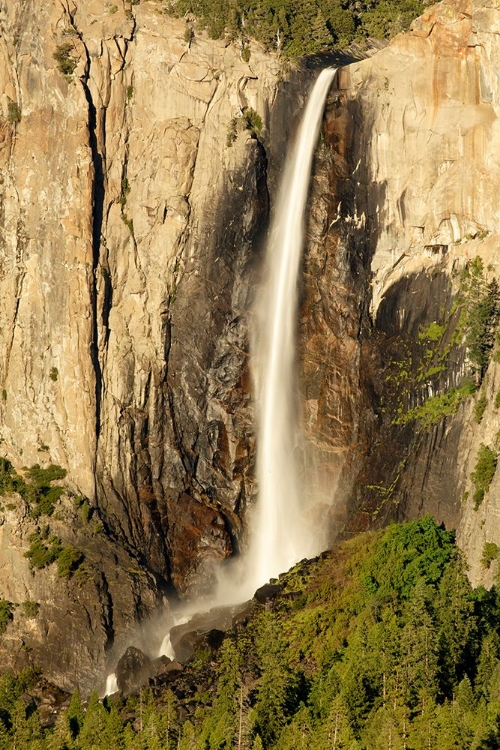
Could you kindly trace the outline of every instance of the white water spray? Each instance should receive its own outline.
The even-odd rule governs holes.
[[[112,695],[118,692],[118,686],[116,677],[116,673],[112,673],[107,676],[106,681],[104,696]]]
[[[253,354],[256,363],[257,441],[257,475],[259,494],[257,508],[250,527],[251,543],[245,567],[253,585],[260,585],[288,568],[302,558],[317,553],[317,542],[305,524],[303,499],[304,493],[297,464],[297,449],[299,445],[298,412],[295,375],[296,355],[297,281],[304,242],[304,220],[312,163],[320,129],[326,97],[337,69],[326,69],[317,79],[308,101],[291,159],[285,169],[280,188],[277,210],[271,229],[267,250],[266,285],[258,301],[259,327],[253,342]]]
[[[175,651],[171,642],[170,629],[163,639],[158,656],[165,656],[172,660],[175,660]],[[175,626],[187,623],[189,620],[189,614],[181,616],[174,616],[173,625],[172,623],[171,628],[175,627]]]

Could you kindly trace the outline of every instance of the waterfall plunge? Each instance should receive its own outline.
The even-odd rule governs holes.
[[[321,125],[325,101],[337,69],[332,68],[321,72],[310,95],[292,154],[282,177],[277,208],[268,243],[264,287],[257,301],[257,331],[253,337],[252,348],[256,371],[257,434],[257,475],[259,494],[257,507],[250,524],[250,547],[246,562],[247,574],[253,586],[262,584],[302,558],[318,552],[318,541],[309,530],[304,515],[304,494],[296,457],[300,438],[296,386],[296,356],[297,282],[304,241],[304,220],[312,163]]]
[[[304,220],[312,163],[320,129],[326,97],[337,69],[325,69],[319,76],[310,95],[292,154],[282,176],[277,208],[268,240],[264,287],[258,296],[256,309],[257,329],[252,337],[252,351],[256,373],[258,503],[249,524],[250,545],[239,566],[221,572],[217,594],[203,603],[207,607],[244,601],[252,596],[256,588],[287,569],[301,558],[314,555],[321,549],[321,542],[308,526],[305,516],[305,490],[302,486],[297,464],[296,449],[300,441],[296,385],[296,355],[297,281],[304,242]],[[190,603],[174,621],[174,625],[189,621],[187,613],[197,611],[196,603]],[[162,643],[159,653],[174,657],[169,630]],[[108,676],[106,695],[117,690],[116,679],[114,674]]]

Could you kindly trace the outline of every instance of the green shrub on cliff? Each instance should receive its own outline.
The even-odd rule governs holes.
[[[471,383],[467,383],[460,388],[453,388],[441,394],[429,397],[421,404],[407,411],[394,419],[394,424],[406,424],[413,420],[418,419],[423,427],[429,427],[438,423],[445,417],[450,416],[456,413],[460,404],[464,402],[475,390],[475,386]]]
[[[257,138],[261,135],[263,124],[261,116],[252,107],[246,107],[243,111],[241,115],[233,117],[230,121],[228,127],[226,141],[227,146],[231,147],[237,138],[239,132],[244,130],[249,131],[252,137]]]
[[[5,495],[13,493],[17,493],[22,494],[26,486],[22,478],[15,471],[10,461],[3,457],[0,457],[0,495]]]
[[[56,561],[63,548],[60,538],[53,535],[49,537],[48,527],[45,531],[38,531],[31,534],[28,538],[30,546],[24,557],[29,559],[31,569],[41,569],[46,567]]]
[[[483,551],[481,561],[482,568],[489,569],[492,562],[499,557],[500,553],[500,549],[496,543],[490,542],[485,542],[483,547]]]
[[[40,608],[40,604],[32,600],[27,600],[22,603],[21,607],[22,613],[26,618],[31,619],[35,618],[38,613]]]
[[[16,125],[21,122],[22,112],[20,105],[16,101],[8,100],[8,113],[7,118],[9,123]]]
[[[57,561],[58,575],[61,577],[69,578],[81,564],[85,558],[81,552],[81,551],[71,546],[64,546],[61,550],[58,556]]]
[[[4,599],[0,599],[0,634],[4,633],[9,623],[13,618],[13,607],[12,603]]]
[[[477,401],[474,407],[474,414],[475,420],[478,424],[481,422],[488,403],[486,395],[482,394]]]
[[[479,449],[475,468],[471,475],[471,480],[474,486],[475,490],[473,494],[474,509],[477,510],[483,500],[485,495],[488,491],[492,480],[495,474],[498,460],[498,454],[489,447],[482,443]]]
[[[413,340],[404,339],[401,334],[389,337],[386,383],[382,407],[393,413],[392,424],[404,425],[417,420],[417,430],[429,428],[437,424],[444,418],[454,415],[461,404],[479,388],[485,375],[495,343],[500,319],[500,290],[496,279],[487,280],[482,259],[477,257],[468,263],[461,276],[459,290],[452,304],[440,310],[438,319],[420,327]],[[475,402],[474,415],[478,424],[482,419],[487,406],[487,399],[484,393]],[[457,361],[464,358],[465,353],[465,375],[457,373]],[[450,387],[450,382],[461,377],[456,386]],[[476,502],[480,502],[481,490],[476,494]],[[495,405],[500,404],[500,397],[495,400]]]
[[[246,107],[243,113],[243,121],[245,129],[249,131],[254,136],[260,135],[263,127],[262,119],[258,113],[251,107]]]
[[[382,0],[372,5],[363,15],[363,25],[369,36],[376,38],[388,38],[403,31],[408,28],[412,20],[422,13],[423,8],[419,0],[404,0],[401,2],[389,2],[386,0]]]
[[[436,321],[432,321],[429,325],[425,327],[420,329],[417,335],[418,340],[420,343],[431,342],[439,342],[443,337],[446,331],[446,325],[442,324],[438,324]]]
[[[484,377],[495,342],[496,334],[500,317],[500,290],[496,279],[487,281],[484,272],[484,266],[481,258],[477,257],[468,264],[463,274],[460,295],[463,301],[463,308],[461,318],[461,325],[464,331],[468,357],[471,363],[479,384]]]
[[[68,79],[73,73],[77,65],[77,61],[73,56],[74,46],[72,43],[66,42],[56,47],[53,57],[57,64],[58,70]]]
[[[27,482],[25,492],[21,493],[31,506],[30,513],[35,519],[43,515],[52,515],[56,503],[64,492],[64,488],[59,486],[52,486],[52,482],[64,479],[67,473],[65,469],[57,465],[52,464],[45,468],[40,467],[40,465],[36,464],[26,470],[26,477],[29,481]]]
[[[44,468],[37,464],[25,470],[24,478],[18,474],[7,459],[0,457],[0,496],[17,493],[30,505],[30,515],[34,518],[38,518],[42,515],[52,515],[56,503],[64,492],[64,488],[59,486],[52,486],[52,482],[64,479],[67,473],[62,467],[52,464]]]
[[[31,569],[42,569],[57,561],[58,575],[69,579],[82,563],[84,559],[83,553],[79,550],[69,545],[64,547],[59,537],[49,534],[49,528],[47,527],[43,530],[38,530],[29,536],[30,546],[25,555],[30,562]]]

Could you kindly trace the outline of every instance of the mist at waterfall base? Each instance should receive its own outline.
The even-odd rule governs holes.
[[[258,500],[248,522],[249,547],[239,558],[219,568],[216,592],[205,600],[186,603],[163,622],[164,636],[159,655],[175,658],[170,638],[171,627],[189,621],[189,615],[218,606],[235,604],[250,599],[256,589],[304,558],[313,556],[325,548],[326,540],[307,520],[308,494],[297,465],[301,447],[301,437],[296,370],[296,332],[298,312],[298,295],[297,284],[304,241],[305,214],[312,165],[321,125],[326,98],[337,69],[329,68],[321,72],[311,91],[291,155],[288,159],[281,181],[277,205],[269,234],[262,288],[257,297],[253,318],[255,323],[251,336],[251,355],[254,377],[257,424],[257,466]],[[107,689],[115,686],[114,675],[109,675]]]

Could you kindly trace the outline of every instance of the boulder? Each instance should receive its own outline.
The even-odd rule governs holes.
[[[263,585],[256,591],[254,595],[254,599],[260,604],[265,604],[271,600],[275,598],[282,592],[283,588],[281,585],[277,584],[268,583]]]
[[[116,669],[116,677],[118,686],[121,693],[125,696],[132,694],[148,683],[154,672],[154,668],[151,659],[144,654],[141,650],[135,647],[131,646],[125,652],[118,662]]]

